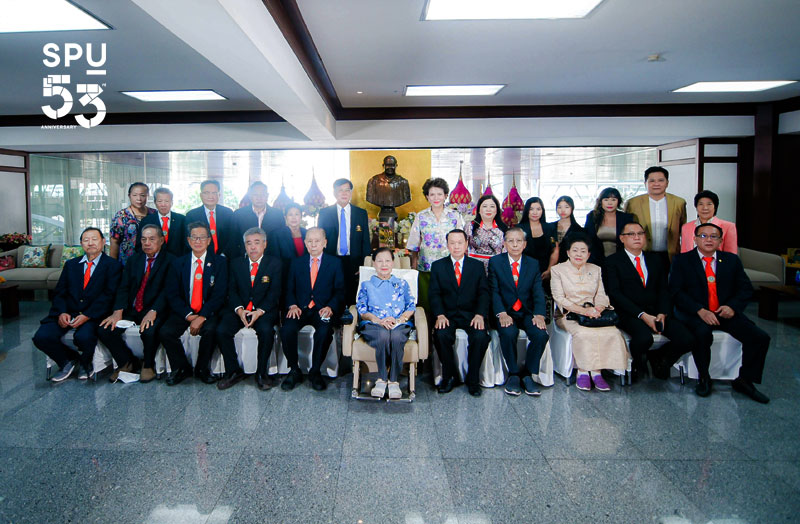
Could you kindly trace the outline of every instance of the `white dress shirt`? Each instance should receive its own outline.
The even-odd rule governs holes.
[[[92,277],[102,256],[104,256],[102,252],[92,261],[92,265],[90,271],[90,279]],[[84,274],[86,270],[86,266],[88,262],[88,256],[84,255],[81,259],[81,263],[83,267]]]
[[[643,273],[644,274],[645,284],[646,284],[648,277],[648,272],[645,261],[644,254],[643,252],[638,256]],[[625,249],[625,251],[634,267],[635,269],[636,263],[635,259],[637,256],[633,254],[626,249]]]
[[[649,199],[651,222],[651,239],[652,241],[651,250],[657,252],[664,252],[668,251],[667,236],[668,238],[668,211],[667,200],[666,195],[660,200]]]
[[[716,275],[716,251],[710,255],[712,258],[711,265],[712,263],[712,269],[715,275]],[[702,259],[705,257],[698,249],[696,250],[700,258],[703,265],[704,271],[706,267],[706,261]]]
[[[218,217],[216,213],[216,206],[212,209],[207,208],[205,205],[203,207],[208,223],[211,224],[210,216],[210,212],[215,212],[215,217],[214,215],[215,222],[218,218]]]
[[[462,274],[463,276],[464,265],[464,261],[465,257],[462,256],[462,258],[457,260],[458,259],[454,259],[451,255],[451,261],[455,271],[455,265],[457,261],[459,264],[459,270]]]
[[[340,225],[342,209],[345,211],[345,215],[346,227],[345,234],[347,245],[347,252],[350,253],[350,241],[351,219],[351,206],[349,203],[343,208],[337,203],[336,208],[337,216],[336,214],[337,225]],[[337,237],[337,253],[342,254],[342,247],[340,243],[340,237]]]
[[[195,273],[197,269],[197,260],[201,260],[202,271],[206,271],[205,262],[207,251],[198,259],[193,253],[191,259],[192,263],[190,267],[190,290],[189,296],[192,296],[193,289],[195,281]]]
[[[261,227],[262,222],[264,217],[265,216],[267,207],[265,206],[263,210],[260,212],[256,211],[255,207],[251,207],[254,213],[257,217],[257,227]]]

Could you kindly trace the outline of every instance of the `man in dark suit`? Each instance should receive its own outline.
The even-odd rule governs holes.
[[[280,387],[287,391],[292,389],[304,379],[298,363],[298,332],[304,325],[312,325],[315,330],[313,342],[312,364],[309,374],[313,389],[320,391],[327,387],[320,370],[332,339],[331,320],[333,316],[340,314],[343,307],[343,277],[341,264],[338,258],[328,255],[323,256],[323,251],[327,243],[324,230],[318,226],[307,230],[305,242],[308,254],[293,260],[289,271],[286,303],[289,307],[280,332],[283,350],[290,368],[289,374]]]
[[[709,373],[710,350],[713,340],[713,330],[724,330],[742,343],[742,362],[738,377],[731,383],[734,389],[761,403],[768,403],[769,399],[755,388],[754,383],[760,383],[770,339],[769,335],[757,326],[743,313],[753,290],[751,282],[745,273],[741,261],[737,255],[719,251],[724,231],[716,224],[706,223],[695,227],[696,249],[674,256],[669,281],[669,287],[678,312],[693,334],[696,342],[694,357],[699,376],[696,392],[701,396],[708,396],[711,392],[711,381]]]
[[[235,247],[235,228],[233,222],[233,211],[229,208],[219,204],[220,196],[220,183],[216,180],[207,180],[201,183],[201,198],[203,205],[189,211],[186,215],[185,219],[188,226],[196,222],[203,224],[210,230],[211,238],[210,244],[212,253],[218,255],[226,254],[228,257]],[[189,236],[188,229],[185,236]]]
[[[192,368],[180,339],[187,327],[191,335],[201,335],[194,375],[206,383],[214,383],[215,379],[210,373],[209,366],[211,357],[216,344],[216,329],[220,312],[226,300],[228,275],[226,258],[213,253],[211,249],[211,233],[205,225],[199,222],[195,222],[188,225],[189,233],[188,241],[192,252],[173,261],[171,275],[167,278],[166,290],[169,307],[172,312],[160,331],[161,342],[167,353],[172,371],[167,380],[167,385],[175,385],[192,375]]]
[[[694,340],[686,326],[672,315],[673,308],[668,287],[667,272],[660,257],[651,252],[642,252],[647,240],[643,226],[636,222],[625,224],[619,237],[624,247],[606,259],[603,271],[606,291],[619,316],[619,327],[631,337],[629,348],[633,358],[632,374],[634,380],[647,371],[647,359],[652,363],[654,377],[664,379],[669,378],[670,368],[684,353],[694,350]],[[661,333],[671,341],[656,351],[648,351],[653,344],[653,333]]]
[[[505,392],[516,397],[521,394],[520,381],[517,359],[517,341],[520,327],[524,330],[529,341],[525,361],[525,370],[521,372],[526,395],[537,396],[541,394],[540,390],[533,380],[531,375],[539,373],[539,365],[549,337],[546,331],[545,316],[545,298],[538,263],[535,259],[522,255],[526,245],[525,234],[521,228],[513,227],[506,232],[504,242],[507,252],[491,257],[489,264],[489,277],[492,299],[492,307],[497,319],[501,348],[508,368],[509,376],[505,386]]]
[[[186,223],[184,215],[171,211],[173,203],[173,194],[168,188],[162,187],[155,190],[154,195],[154,202],[158,212],[154,214],[147,214],[141,221],[136,240],[136,252],[142,253],[141,232],[146,225],[155,225],[161,229],[165,242],[164,250],[176,257],[184,255],[189,249],[186,242],[185,229]]]
[[[256,380],[259,389],[264,390],[270,389],[274,385],[268,376],[268,365],[275,337],[274,327],[278,322],[278,307],[281,290],[282,265],[279,259],[264,254],[267,243],[267,234],[261,228],[251,228],[244,233],[244,242],[247,256],[234,259],[230,265],[228,299],[225,311],[217,327],[217,339],[225,363],[226,375],[216,386],[223,391],[245,378],[244,372],[239,365],[234,342],[234,337],[241,328],[251,328],[255,330],[258,340],[258,358]]]
[[[54,292],[53,302],[47,317],[41,320],[41,324],[33,338],[34,345],[46,354],[59,365],[61,371],[50,380],[57,383],[66,380],[75,370],[80,359],[79,379],[86,380],[92,371],[92,361],[97,339],[98,323],[110,313],[123,266],[116,260],[103,254],[104,240],[102,232],[98,228],[90,227],[83,231],[80,238],[85,256],[66,261]],[[74,342],[80,351],[80,356],[71,348],[61,342],[61,337],[71,329],[75,329]]]
[[[123,270],[122,279],[116,293],[113,313],[102,321],[98,330],[98,338],[110,351],[118,367],[109,378],[110,382],[116,382],[121,371],[130,372],[138,370],[140,363],[126,344],[123,338],[126,328],[116,326],[122,320],[133,321],[138,325],[143,347],[143,363],[140,376],[140,382],[150,382],[155,376],[155,357],[159,342],[157,334],[167,317],[167,306],[165,288],[166,279],[174,257],[164,249],[164,237],[161,228],[154,224],[147,224],[141,230],[142,253],[136,253],[129,258]]]
[[[363,265],[365,257],[371,255],[371,248],[369,224],[366,210],[351,204],[353,185],[349,179],[339,179],[334,182],[333,186],[336,204],[322,209],[319,214],[319,227],[323,228],[329,241],[325,252],[334,256],[338,256],[342,264],[344,274],[345,306],[354,304],[357,292],[359,267]]]
[[[235,232],[235,237],[232,241],[229,257],[233,258],[245,256],[246,252],[243,237],[246,231],[252,228],[260,228],[268,235],[272,231],[285,225],[283,213],[279,210],[267,205],[268,193],[267,187],[263,182],[257,181],[252,184],[248,191],[248,198],[251,204],[236,210],[233,214],[233,224]]]
[[[454,229],[448,233],[446,239],[450,256],[432,263],[429,298],[432,315],[436,318],[434,328],[434,343],[442,365],[442,381],[437,391],[443,394],[452,391],[457,373],[454,351],[457,329],[462,329],[467,333],[468,345],[468,365],[466,382],[469,393],[474,396],[482,396],[479,380],[479,371],[490,339],[486,329],[489,306],[489,288],[483,264],[477,260],[465,256],[467,249],[467,234],[461,229]]]

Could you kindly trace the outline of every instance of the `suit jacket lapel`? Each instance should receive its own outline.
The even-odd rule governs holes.
[[[646,228],[648,235],[647,246],[645,247],[649,248],[651,243],[652,234],[651,221],[650,209],[649,204],[649,195],[643,195],[642,200],[642,204],[639,210],[632,210],[634,214],[638,216],[642,222],[642,225]]]
[[[696,256],[692,257],[692,261],[691,264],[698,276],[703,283],[707,282],[707,278],[705,273],[705,269],[699,252],[696,247],[692,252]]]

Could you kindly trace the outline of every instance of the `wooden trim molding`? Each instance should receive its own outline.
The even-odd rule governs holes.
[[[107,113],[102,125],[137,125],[160,124],[198,124],[221,123],[255,123],[286,122],[276,112],[268,110],[259,111],[206,111],[184,112],[153,112],[131,113]],[[48,126],[75,123],[66,121],[62,122],[55,121],[41,114],[35,115],[0,115],[0,127]]]

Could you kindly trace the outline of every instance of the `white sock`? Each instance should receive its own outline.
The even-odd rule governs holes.
[[[600,372],[593,371],[589,372],[591,373],[592,378],[602,375],[601,374]]]

